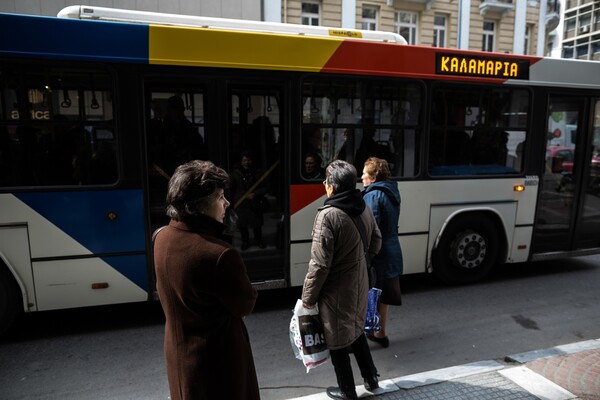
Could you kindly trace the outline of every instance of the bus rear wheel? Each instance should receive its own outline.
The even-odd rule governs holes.
[[[20,295],[20,291],[12,276],[0,262],[0,335],[4,334],[10,328],[17,318],[20,313],[21,308]]]
[[[495,224],[487,217],[480,213],[457,216],[445,230],[437,247],[432,254],[433,270],[434,275],[443,282],[450,284],[465,284],[475,282],[486,276],[497,262],[499,250],[499,236]]]

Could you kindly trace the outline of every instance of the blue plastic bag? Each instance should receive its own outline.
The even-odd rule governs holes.
[[[381,330],[380,320],[380,316],[378,312],[378,306],[379,298],[381,294],[382,290],[374,287],[369,290],[368,299],[368,304],[365,324],[364,331],[367,333],[372,333],[377,332]]]

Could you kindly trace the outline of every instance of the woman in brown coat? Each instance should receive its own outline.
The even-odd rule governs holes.
[[[366,205],[356,185],[357,175],[355,167],[345,161],[335,160],[327,167],[325,185],[327,196],[324,207],[320,208],[315,219],[312,235],[311,259],[303,287],[302,300],[305,308],[312,308],[318,303],[320,315],[324,326],[325,340],[328,347],[338,383],[338,387],[327,387],[327,396],[336,399],[356,399],[357,395],[349,355],[351,349],[356,359],[367,389],[373,391],[379,387],[376,368],[372,359],[365,335],[363,334],[369,292],[366,262],[361,235],[352,218],[362,221],[369,245],[368,253],[372,255],[377,253],[381,246],[381,235],[371,211]]]
[[[230,181],[227,173],[208,161],[192,161],[178,167],[170,180],[167,198],[167,213],[171,218],[170,224],[155,237],[154,254],[158,293],[166,318],[164,347],[171,400],[260,399],[259,390],[248,333],[243,320],[253,309],[257,295],[248,278],[245,266],[239,252],[231,246],[229,238],[223,234],[225,227],[223,220],[229,203],[224,196],[224,189]]]

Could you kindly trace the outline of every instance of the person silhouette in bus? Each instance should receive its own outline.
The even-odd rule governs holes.
[[[165,149],[163,150],[166,160],[169,176],[175,168],[175,167],[185,162],[195,159],[201,159],[205,158],[204,141],[197,129],[185,116],[185,107],[183,99],[178,96],[173,96],[168,99],[166,111],[163,121],[163,129],[165,144]]]
[[[320,158],[317,154],[313,153],[307,153],[304,158],[304,165],[303,176],[305,179],[316,180],[320,179],[320,180],[324,179],[325,175],[325,170],[321,166],[322,162]]]
[[[343,160],[353,164],[354,160],[354,128],[346,128],[343,133],[344,142],[338,151],[335,157],[336,160]]]
[[[246,149],[252,153],[256,158],[258,168],[265,169],[269,168],[278,158],[279,154],[278,148],[275,141],[275,130],[268,116],[259,116],[254,119],[249,131],[250,134],[247,143]]]
[[[241,250],[247,250],[250,244],[249,229],[253,229],[254,239],[257,246],[262,249],[266,247],[263,241],[262,232],[262,228],[264,221],[263,215],[267,205],[267,200],[265,197],[268,191],[268,187],[263,176],[263,172],[254,165],[254,160],[253,155],[245,150],[242,154],[239,166],[231,173],[231,190],[232,202],[238,217],[237,225],[240,231],[242,241]]]
[[[322,134],[320,128],[316,126],[312,125],[305,125],[303,128],[302,154],[306,154],[310,153],[315,154],[319,157],[321,161],[325,160],[322,153]],[[322,168],[322,165],[318,166]]]
[[[358,171],[362,171],[363,166],[365,161],[370,157],[379,157],[379,147],[377,143],[374,139],[375,129],[371,127],[364,127],[362,138],[359,146],[356,152],[355,161],[354,165]]]

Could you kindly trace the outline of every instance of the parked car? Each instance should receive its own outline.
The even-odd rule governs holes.
[[[574,154],[575,148],[561,147],[548,147],[546,153],[546,159],[550,164],[551,168],[554,173],[566,172],[571,173],[573,169]]]

